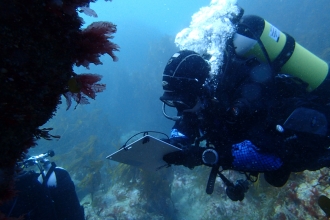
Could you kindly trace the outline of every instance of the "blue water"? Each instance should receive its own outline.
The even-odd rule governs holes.
[[[117,30],[112,41],[120,46],[120,51],[115,53],[119,60],[115,62],[108,56],[102,56],[101,60],[104,64],[98,66],[90,65],[90,69],[80,68],[73,68],[78,73],[97,73],[103,76],[101,83],[105,83],[108,87],[104,92],[98,93],[95,100],[90,100],[90,105],[79,105],[75,111],[73,105],[67,112],[64,98],[57,112],[56,116],[43,127],[54,127],[52,134],[61,135],[61,139],[54,141],[47,141],[41,140],[38,147],[31,149],[31,154],[40,153],[53,148],[60,159],[63,154],[72,152],[73,148],[89,140],[93,135],[98,140],[95,145],[97,156],[102,158],[118,149],[129,136],[137,132],[147,130],[157,130],[168,134],[173,123],[162,116],[160,97],[162,93],[161,79],[163,70],[169,57],[178,50],[175,46],[174,39],[177,33],[189,26],[192,16],[201,7],[209,5],[209,0],[116,0],[109,2],[100,0],[89,6],[99,14],[97,18],[80,15],[85,21],[84,27],[95,21],[110,21],[117,25]],[[252,14],[259,15],[279,29],[293,36],[301,45],[328,62],[330,61],[330,7],[329,0],[238,0],[238,5],[245,9],[245,14]],[[57,163],[65,167],[68,162],[64,163],[57,161]]]
[[[189,0],[146,0],[142,1],[132,0],[115,0],[108,2],[99,0],[89,6],[98,14],[98,18],[90,17],[81,13],[81,17],[86,21],[84,27],[95,21],[110,21],[117,25],[117,31],[112,41],[120,46],[120,51],[115,53],[119,58],[118,62],[113,62],[109,56],[101,56],[103,64],[98,66],[90,65],[90,70],[83,68],[75,68],[76,73],[98,73],[103,75],[102,83],[107,84],[107,88],[104,92],[97,95],[96,100],[91,100],[91,104],[83,106],[78,106],[76,111],[71,107],[70,111],[65,111],[65,105],[61,106],[57,114],[49,123],[54,126],[54,132],[62,134],[63,126],[56,126],[57,120],[70,121],[80,120],[82,112],[93,114],[97,108],[100,112],[94,118],[95,122],[89,121],[76,137],[84,133],[80,140],[89,135],[95,135],[108,141],[110,139],[119,140],[121,136],[133,131],[150,130],[156,130],[168,132],[172,125],[171,121],[165,119],[162,115],[159,97],[162,93],[161,82],[161,74],[168,59],[177,49],[174,44],[175,35],[190,24],[191,17],[201,7],[210,5],[208,0],[193,1]],[[255,14],[261,16],[281,30],[290,34],[302,45],[309,50],[329,62],[330,54],[326,50],[330,45],[329,39],[330,31],[329,27],[330,21],[329,9],[330,5],[326,0],[313,1],[307,0],[274,1],[270,0],[239,0],[238,4],[245,10],[245,14]],[[64,145],[65,133],[62,139],[54,143],[43,142],[39,144],[53,146]]]

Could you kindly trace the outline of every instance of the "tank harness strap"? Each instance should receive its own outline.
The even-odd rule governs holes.
[[[48,181],[50,176],[54,171],[56,167],[56,164],[53,162],[51,162],[51,166],[46,175],[47,176],[43,176],[43,185],[46,186],[47,186]]]
[[[282,50],[278,56],[276,57],[272,63],[272,65],[275,71],[278,72],[279,72],[283,65],[289,60],[293,53],[295,49],[295,41],[293,37],[286,33],[284,33],[286,37],[286,42]]]

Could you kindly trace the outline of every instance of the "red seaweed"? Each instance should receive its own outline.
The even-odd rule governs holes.
[[[67,111],[70,107],[72,102],[71,99],[75,100],[78,104],[89,104],[88,100],[84,95],[88,96],[90,98],[95,99],[97,93],[101,92],[106,89],[106,85],[104,84],[97,84],[96,82],[100,81],[102,77],[101,75],[95,74],[80,74],[72,77],[69,81],[68,86],[68,90],[70,90],[63,95],[65,96],[67,103]]]
[[[112,34],[116,32],[117,28],[113,23],[109,22],[94,22],[82,31],[80,41],[78,41],[76,66],[82,66],[88,68],[90,63],[94,63],[96,65],[103,63],[99,60],[100,55],[107,54],[112,57],[113,61],[117,61],[118,58],[114,55],[113,51],[118,51],[119,46],[108,40],[113,38]]]

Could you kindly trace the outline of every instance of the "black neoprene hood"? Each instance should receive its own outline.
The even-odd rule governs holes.
[[[162,84],[164,91],[163,97],[160,97],[161,100],[176,100],[180,96],[187,94],[192,95],[200,89],[209,75],[210,67],[207,61],[203,59],[201,55],[193,51],[187,50],[183,50],[174,54],[169,60],[164,70]]]

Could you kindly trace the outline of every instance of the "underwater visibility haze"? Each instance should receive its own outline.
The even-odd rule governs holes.
[[[56,152],[52,160],[58,165],[68,170],[75,183],[78,196],[85,210],[85,215],[87,220],[106,219],[172,219],[183,220],[194,219],[198,220],[217,219],[327,219],[326,214],[317,203],[321,195],[330,197],[330,180],[329,167],[312,172],[293,173],[285,186],[278,188],[268,185],[262,178],[256,183],[251,185],[243,201],[237,202],[231,201],[226,195],[224,182],[217,178],[213,195],[205,194],[205,188],[210,168],[202,166],[192,170],[179,166],[152,172],[141,170],[135,167],[107,160],[106,156],[116,151],[133,135],[142,131],[156,131],[169,134],[174,123],[163,116],[159,98],[163,93],[161,81],[163,71],[169,58],[180,49],[191,49],[201,54],[205,52],[210,53],[211,73],[216,74],[221,63],[226,40],[234,31],[231,21],[233,15],[238,13],[238,6],[244,9],[244,14],[258,15],[282,31],[290,34],[301,45],[328,63],[330,62],[330,5],[328,0],[277,0],[201,0],[197,1],[185,0],[120,0],[106,1],[100,0],[89,4],[89,7],[77,6],[78,15],[85,21],[81,25],[81,29],[86,29],[94,22],[109,22],[116,27],[116,31],[103,33],[110,42],[113,50],[94,52],[100,55],[98,63],[91,59],[87,66],[82,57],[73,68],[73,74],[64,79],[68,81],[74,76],[94,74],[93,88],[95,93],[87,97],[90,104],[84,104],[75,94],[75,84],[69,86],[71,105],[68,109],[68,96],[61,96],[62,103],[58,105],[53,117],[43,124],[40,128],[54,128],[48,134],[61,136],[52,140],[38,139],[36,147],[30,148],[28,154],[36,155],[52,149]],[[225,171],[226,175],[235,180],[243,174],[233,171]],[[330,206],[325,198],[321,197],[321,203]],[[163,138],[159,133],[156,137]]]

